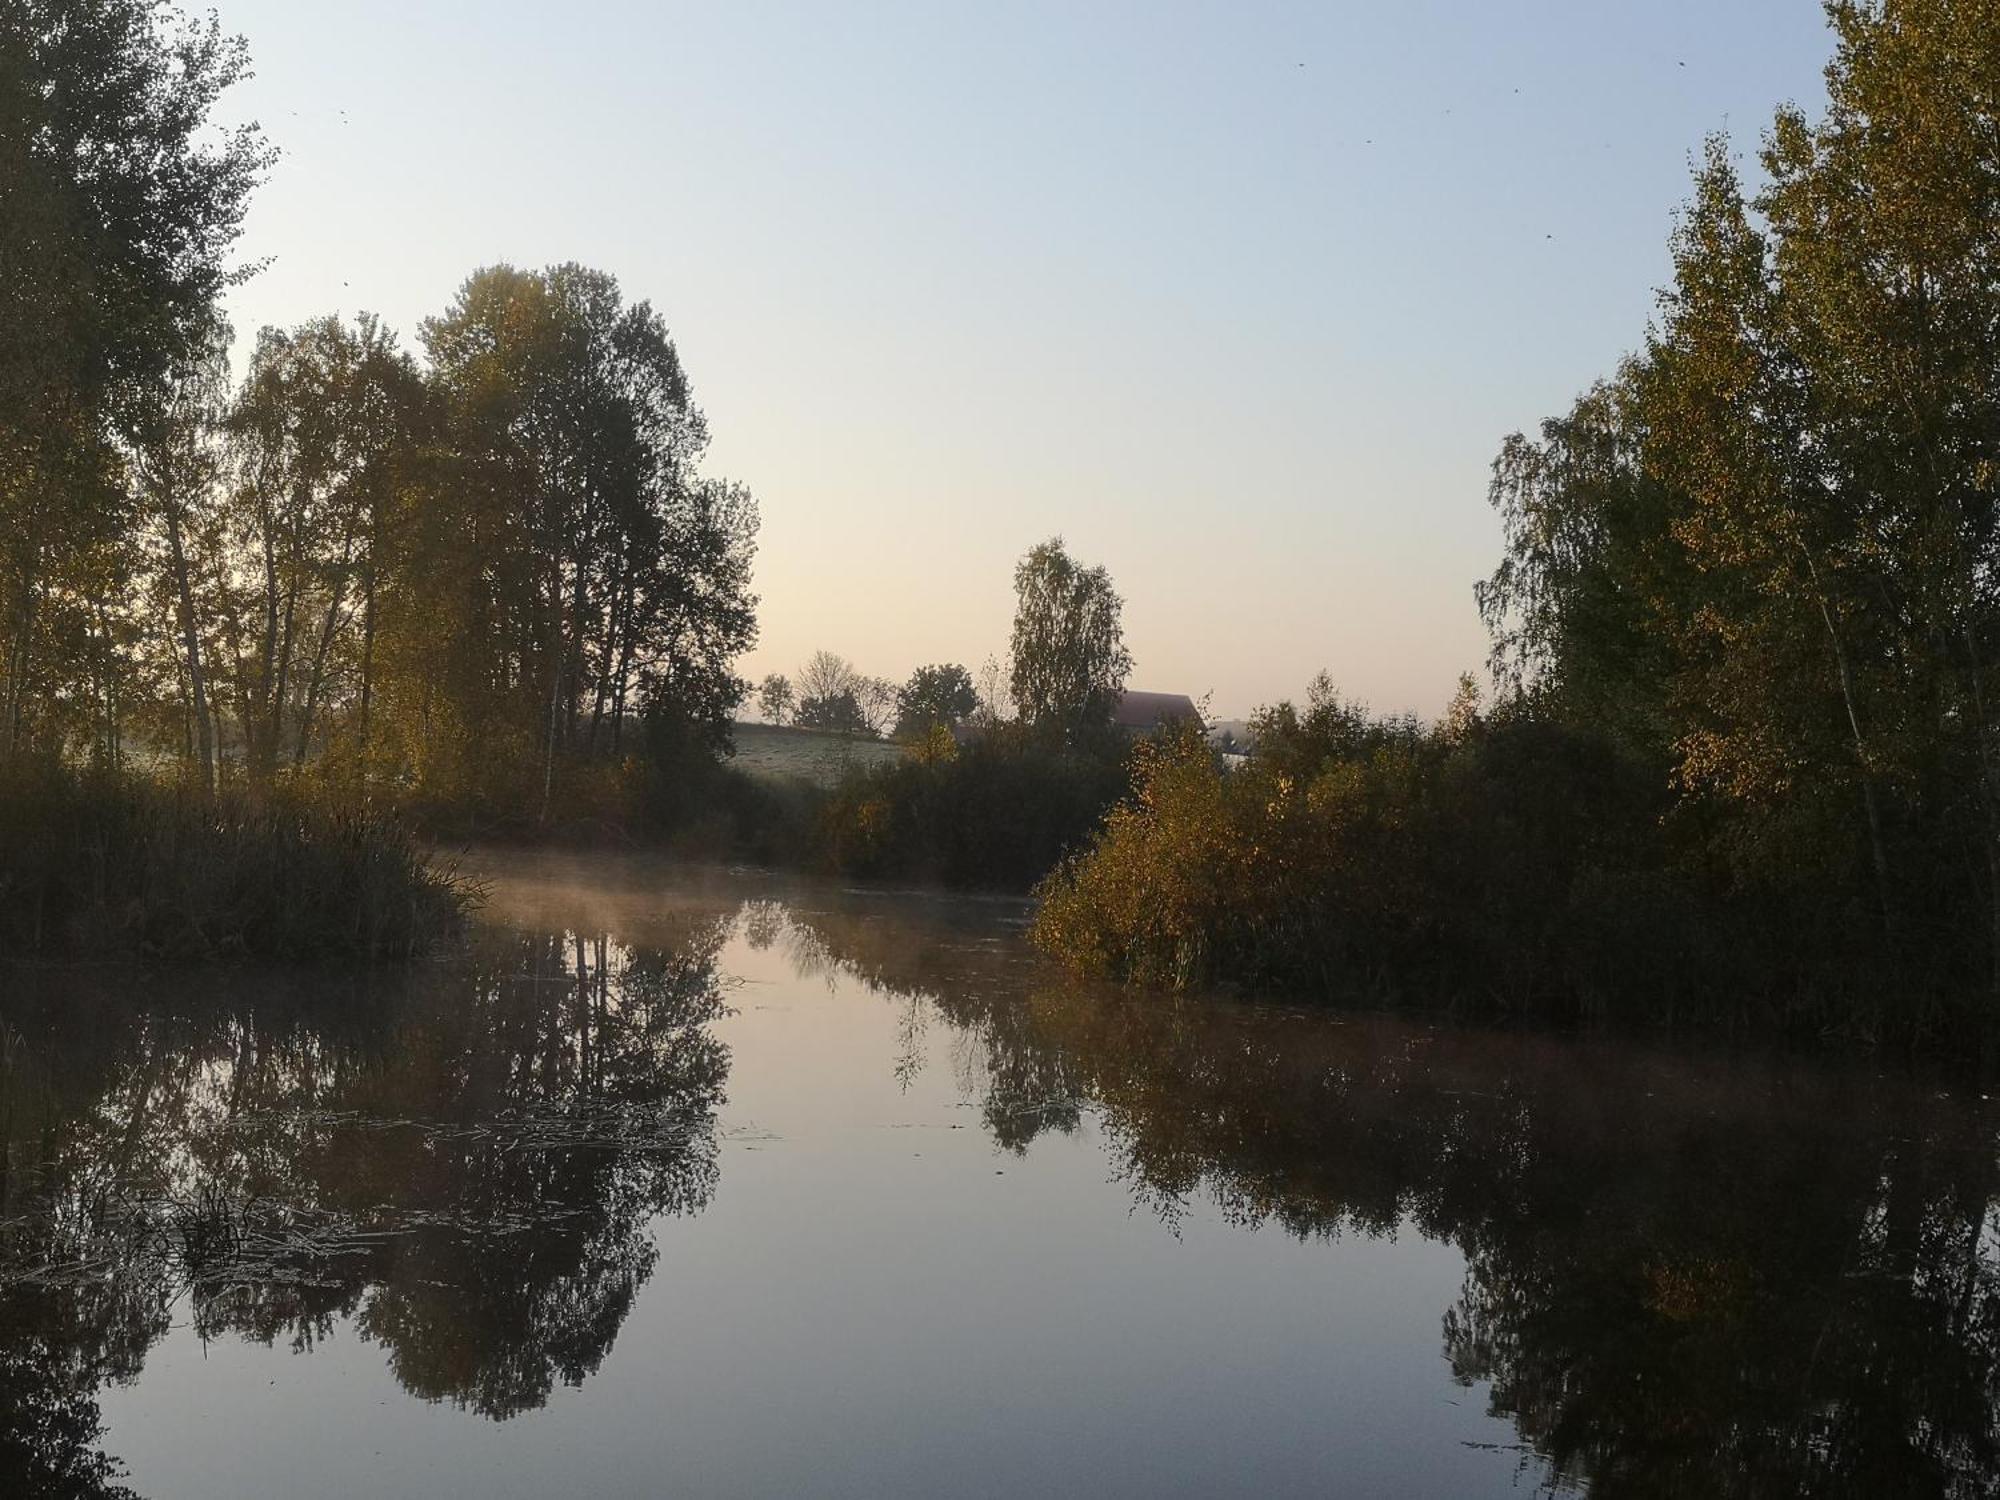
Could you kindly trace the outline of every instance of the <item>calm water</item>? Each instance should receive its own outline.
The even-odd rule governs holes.
[[[691,875],[640,860],[493,859],[494,898],[465,957],[388,984],[0,974],[0,1494],[92,1495],[121,1483],[144,1497],[996,1495],[1976,1495],[2000,1488],[2000,1253],[1994,1113],[1980,1100],[1871,1070],[1077,989],[1036,968],[1020,941],[1021,907]]]

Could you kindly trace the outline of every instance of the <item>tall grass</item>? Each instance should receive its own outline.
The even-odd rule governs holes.
[[[144,780],[31,760],[0,767],[0,956],[103,956],[195,961],[240,958],[385,962],[407,959],[451,937],[477,893],[448,870],[436,868],[399,821],[374,811],[323,807],[296,796],[197,795]]]

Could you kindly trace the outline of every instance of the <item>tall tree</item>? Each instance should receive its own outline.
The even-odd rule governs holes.
[[[1011,645],[1011,692],[1021,719],[1037,730],[1066,742],[1107,721],[1131,669],[1131,658],[1123,644],[1121,620],[1122,603],[1104,566],[1084,567],[1069,557],[1059,536],[1031,548],[1014,572],[1017,602]]]
[[[142,519],[152,543],[154,588],[142,605],[157,620],[169,620],[174,674],[182,689],[185,746],[204,792],[215,790],[218,735],[211,680],[215,655],[209,632],[220,609],[216,591],[223,534],[222,480],[227,462],[223,436],[230,405],[227,325],[218,323],[208,349],[176,377],[170,399],[134,446],[132,470]]]
[[[249,194],[271,157],[253,125],[217,133],[211,115],[221,94],[248,73],[246,49],[212,19],[186,20],[157,0],[18,0],[0,11],[0,329],[0,560],[0,754],[32,737],[55,743],[76,734],[81,701],[73,680],[100,673],[112,648],[104,602],[128,576],[122,546],[132,524],[118,448],[140,439],[168,401],[173,372],[196,362],[221,291],[249,273],[230,259]]]
[[[1509,555],[1481,593],[1503,670],[1556,693],[1559,713],[1629,726],[1670,753],[1685,801],[1719,863],[1743,879],[1792,881],[1800,870],[1820,871],[1832,903],[1851,869],[1892,938],[1930,962],[1965,950],[1929,939],[1970,919],[1986,933],[1984,968],[2000,997],[2000,731],[1991,675],[2000,637],[2000,148],[2000,5],[1993,0],[1836,0],[1826,7],[1837,38],[1823,117],[1781,110],[1763,146],[1764,188],[1747,194],[1725,141],[1711,141],[1672,245],[1674,273],[1642,356],[1533,443],[1511,439],[1494,471]]]
[[[379,322],[365,314],[351,328],[329,317],[288,332],[264,330],[231,418],[238,478],[234,526],[239,573],[234,623],[236,693],[246,754],[253,774],[269,775],[282,760],[303,763],[337,696],[371,696],[373,665],[368,649],[384,535],[403,460],[422,406],[422,384],[414,364]]]
[[[757,520],[754,501],[742,487],[695,477],[707,430],[662,319],[645,303],[625,306],[615,278],[577,265],[563,265],[535,274],[500,265],[474,274],[447,313],[424,324],[424,339],[450,411],[454,444],[470,479],[502,496],[488,582],[497,629],[495,670],[519,698],[538,698],[545,805],[559,752],[588,753],[617,746],[627,712],[640,701],[669,703],[719,744],[747,687],[729,665],[755,638],[749,574]]]

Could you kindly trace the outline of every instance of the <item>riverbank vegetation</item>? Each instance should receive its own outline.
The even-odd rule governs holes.
[[[1467,705],[1437,728],[1368,720],[1325,693],[1267,716],[1251,773],[1228,778],[1190,745],[1150,757],[1139,797],[1046,890],[1040,940],[1077,966],[1172,983],[1223,976],[1319,993],[1386,992],[1580,1013],[1761,1021],[1875,1037],[1961,1035],[2000,1019],[2000,681],[2000,361],[2000,148],[1991,128],[1996,15],[1982,4],[1830,4],[1837,45],[1823,118],[1782,109],[1765,135],[1754,192],[1727,141],[1711,141],[1673,240],[1673,278],[1639,352],[1536,435],[1509,438],[1492,471],[1507,552],[1477,598],[1493,634],[1498,703],[1482,718]]]
[[[48,958],[390,962],[414,957],[452,937],[478,891],[432,860],[402,825],[377,811],[332,809],[280,794],[254,798],[238,791],[206,796],[143,778],[100,770],[81,774],[53,762],[15,762],[0,769],[0,954]]]
[[[480,268],[421,330],[422,363],[376,318],[326,316],[259,332],[240,380],[232,381],[220,296],[252,272],[233,253],[252,191],[274,158],[254,126],[221,129],[215,107],[249,71],[244,43],[148,0],[32,0],[0,24],[0,509],[0,790],[20,836],[0,885],[0,925],[36,949],[77,925],[138,934],[148,952],[408,947],[381,903],[442,911],[400,819],[445,832],[548,820],[558,808],[589,809],[654,714],[721,748],[744,686],[729,670],[756,628],[748,578],[757,510],[742,487],[697,473],[707,429],[661,317],[582,265]],[[224,852],[246,879],[263,869],[275,892],[347,905],[301,917],[351,934],[340,942],[243,916],[211,877]],[[107,885],[86,864],[143,868]],[[54,801],[12,803],[47,781]],[[396,868],[400,890],[375,889]]]

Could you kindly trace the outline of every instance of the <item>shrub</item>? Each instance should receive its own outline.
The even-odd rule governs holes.
[[[1599,735],[1521,713],[1438,731],[1324,704],[1302,717],[1288,709],[1262,720],[1256,758],[1234,773],[1192,732],[1141,748],[1132,798],[1111,813],[1098,835],[1039,886],[1034,941],[1075,970],[1171,988],[1218,980],[1338,999],[1426,1001],[1508,1012],[1859,1027],[1875,1035],[1885,969],[1875,930],[1837,896],[1863,887],[1858,870],[1825,865],[1757,876],[1716,865],[1702,830],[1670,820],[1667,776]],[[1905,1029],[1938,1018],[1904,1006]]]
[[[1130,785],[1121,744],[1068,751],[1039,742],[1009,726],[997,726],[967,745],[952,748],[935,733],[908,759],[852,771],[823,801],[813,826],[813,861],[832,872],[860,876],[933,880],[956,887],[1027,890],[1070,851],[1082,844]]]

